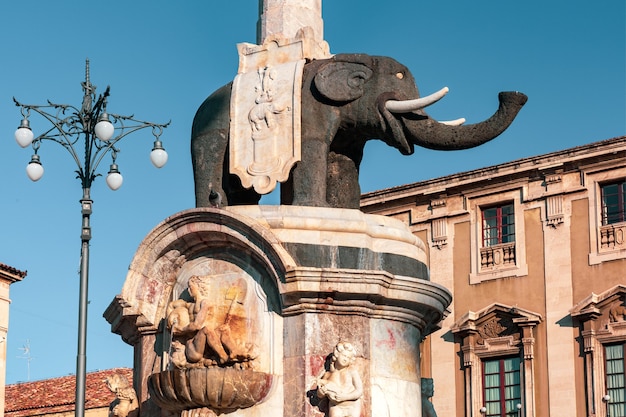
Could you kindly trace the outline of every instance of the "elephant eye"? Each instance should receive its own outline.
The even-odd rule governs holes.
[[[397,74],[396,72],[396,77],[401,80],[404,78],[404,74],[402,72],[398,72]]]

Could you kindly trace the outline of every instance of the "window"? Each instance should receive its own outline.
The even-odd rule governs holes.
[[[469,396],[465,404],[465,416],[509,417],[534,416],[535,380],[534,369],[535,333],[537,325],[542,321],[541,315],[521,308],[495,303],[478,312],[468,311],[451,327],[451,331],[460,343],[460,351],[461,365],[464,373],[465,391]],[[481,409],[481,414],[476,413]]]
[[[523,188],[517,184],[507,184],[507,188],[484,190],[478,190],[475,195],[467,194],[466,206],[470,214],[470,244],[471,258],[469,284],[479,284],[485,281],[503,278],[527,276],[526,251],[524,223],[524,205],[520,202],[523,195]]]
[[[626,343],[610,345],[605,345],[606,387],[606,391],[610,398],[608,406],[609,415],[615,417],[626,416],[626,392],[625,369],[625,351]]]
[[[481,271],[496,270],[516,267],[515,230],[515,212],[513,203],[507,203],[507,204],[485,208],[481,208],[482,224],[482,247],[480,250],[480,263]]]
[[[602,225],[612,224],[626,221],[626,213],[625,209],[626,203],[626,181],[623,180],[619,182],[607,184],[601,186],[602,204]]]
[[[483,248],[505,243],[510,243],[515,241],[515,227],[514,208],[513,204],[507,204],[505,205],[493,207],[482,210],[483,238]]]
[[[488,360],[483,361],[483,375],[484,379],[483,386],[483,394],[486,411],[484,415],[487,417],[496,417],[517,416],[518,412],[517,406],[521,403],[520,370],[520,357],[513,357],[511,358]]]
[[[589,264],[594,265],[609,261],[626,258],[626,166],[618,168],[607,170],[606,167],[597,171],[586,172],[585,186],[589,194],[589,227],[591,232],[589,236],[590,251],[589,256]]]
[[[570,314],[580,331],[578,339],[581,349],[584,355],[586,410],[586,416],[595,415],[601,417],[626,417],[626,306],[626,285],[617,285],[599,294],[591,293],[584,299],[576,304]],[[610,396],[609,402],[604,402],[606,393]]]

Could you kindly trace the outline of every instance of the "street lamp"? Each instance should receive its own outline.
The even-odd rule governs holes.
[[[31,145],[34,151],[26,170],[29,178],[33,181],[38,181],[43,175],[44,171],[38,152],[43,141],[50,141],[61,145],[70,153],[77,166],[77,177],[81,182],[83,194],[80,201],[82,218],[78,328],[78,347],[76,371],[76,395],[75,404],[77,417],[83,417],[85,410],[87,310],[88,298],[89,250],[89,242],[91,238],[90,218],[93,202],[90,195],[91,184],[98,175],[96,171],[104,156],[110,153],[113,159],[106,180],[108,186],[114,191],[122,185],[123,179],[115,162],[119,150],[116,146],[119,141],[131,133],[146,128],[151,128],[155,138],[154,147],[150,155],[153,165],[160,169],[167,161],[167,155],[160,140],[160,136],[169,123],[161,124],[138,120],[133,117],[107,113],[107,101],[110,91],[110,86],[96,99],[96,86],[91,84],[89,74],[89,62],[87,58],[85,81],[81,83],[84,93],[81,108],[65,104],[56,104],[49,101],[47,105],[35,105],[23,104],[13,98],[16,106],[20,107],[23,118],[15,134],[16,142],[23,148]],[[31,112],[40,115],[52,125],[47,131],[35,137],[30,127],[29,119]],[[82,145],[83,159],[75,148]]]

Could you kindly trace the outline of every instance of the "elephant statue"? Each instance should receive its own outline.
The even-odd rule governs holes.
[[[358,174],[366,141],[378,138],[407,156],[414,152],[414,145],[437,150],[458,150],[478,146],[500,135],[512,122],[528,98],[520,92],[500,92],[499,97],[499,108],[489,119],[475,124],[463,125],[464,119],[451,122],[438,122],[429,116],[423,109],[445,95],[447,87],[427,97],[420,97],[414,78],[407,68],[392,58],[357,54],[339,54],[327,59],[312,60],[305,63],[302,76],[301,159],[292,169],[288,180],[281,185],[281,204],[334,207],[358,209],[360,201]],[[193,120],[191,146],[196,198],[196,206],[232,205],[258,204],[261,196],[253,189],[245,189],[237,176],[229,172],[229,117],[232,82],[215,92],[202,103]]]

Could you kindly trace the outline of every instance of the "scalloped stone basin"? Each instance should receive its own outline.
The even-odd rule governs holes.
[[[250,407],[260,402],[267,396],[272,384],[273,376],[267,373],[229,368],[191,368],[193,369],[165,371],[151,375],[148,379],[148,386],[152,398],[157,405],[166,410],[179,411],[195,408],[205,407],[222,412]]]

